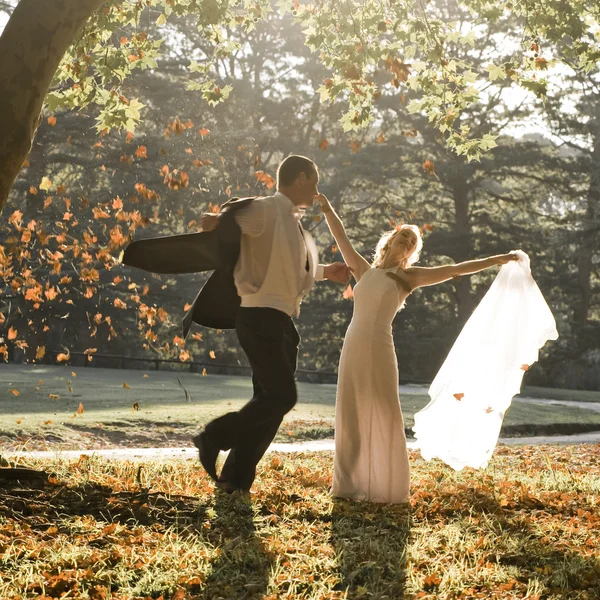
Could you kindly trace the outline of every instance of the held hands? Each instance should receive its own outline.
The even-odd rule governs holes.
[[[349,282],[351,275],[351,270],[345,263],[341,262],[335,262],[324,267],[324,278],[330,281],[342,284],[346,284]]]
[[[315,194],[314,201],[319,203],[322,212],[327,212],[331,210],[331,206],[328,199],[327,198],[324,194],[320,193],[316,195]]]
[[[200,218],[199,223],[202,231],[205,232],[213,231],[219,223],[219,215],[210,213],[203,213]]]

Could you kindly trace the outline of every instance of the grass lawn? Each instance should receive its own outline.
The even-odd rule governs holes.
[[[600,445],[592,446],[499,447],[487,470],[454,472],[437,461],[427,464],[411,453],[412,495],[408,506],[373,505],[331,498],[332,454],[267,455],[261,463],[251,497],[217,494],[195,461],[145,462],[105,461],[96,457],[46,462],[30,460],[29,465],[53,473],[47,481],[4,483],[0,499],[0,599],[57,598],[104,600],[146,599],[181,600],[376,599],[380,600],[457,599],[597,600],[600,596]]]
[[[81,368],[50,366],[4,365],[0,370],[0,392],[2,416],[0,427],[0,449],[95,448],[122,446],[167,446],[190,445],[190,437],[212,418],[243,405],[251,396],[250,378],[167,372]],[[573,406],[551,406],[514,402],[505,417],[503,435],[533,435],[537,433],[567,433],[581,427],[600,430],[600,413]],[[294,410],[287,415],[275,441],[289,441],[332,437],[335,406],[335,386],[331,384],[298,383],[300,400]],[[409,392],[400,395],[407,428],[413,425],[413,415],[430,401],[425,387],[414,386]],[[600,392],[576,392],[535,388],[540,397],[579,400],[584,395],[586,399],[600,401]]]

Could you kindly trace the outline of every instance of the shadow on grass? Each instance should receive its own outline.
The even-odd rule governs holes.
[[[106,524],[101,535],[93,534],[87,542],[90,547],[107,548],[114,544],[119,532],[113,529],[114,524],[123,525],[130,532],[143,527],[151,538],[160,539],[164,533],[175,534],[181,541],[188,537],[202,540],[203,547],[215,549],[203,555],[204,567],[195,577],[171,581],[164,590],[159,582],[149,580],[144,598],[173,597],[175,584],[194,598],[232,598],[246,600],[263,597],[267,588],[272,560],[255,534],[254,513],[249,498],[237,495],[203,493],[198,497],[158,492],[120,490],[95,482],[71,487],[52,477],[45,481],[8,481],[0,484],[0,521],[18,523],[25,526],[32,539],[38,539],[41,545],[48,542],[48,535],[73,534],[71,527],[75,517],[93,517],[101,528]],[[60,578],[60,588],[53,589],[52,585],[46,586],[45,593],[77,592],[77,587],[69,588],[70,583],[64,578]],[[61,568],[54,567],[47,570],[44,575],[58,580]],[[113,592],[119,592],[119,583],[101,580],[102,585],[109,585]],[[132,573],[129,584],[135,585],[140,576]],[[44,590],[36,583],[31,589],[40,593]],[[130,538],[125,536],[120,545],[128,546]],[[90,589],[98,582],[89,580],[87,584]],[[10,561],[4,564],[9,572],[12,568]],[[82,582],[72,581],[73,585],[78,587]]]
[[[336,588],[345,593],[348,599],[370,597],[400,600],[405,597],[407,549],[411,528],[411,514],[409,505],[382,505],[339,499],[335,499],[331,515],[331,542],[337,558],[340,582]]]
[[[262,598],[266,592],[272,565],[272,559],[266,551],[262,542],[256,535],[253,508],[249,496],[228,495],[219,493],[215,496],[214,510],[216,514],[211,521],[211,528],[208,536],[212,543],[219,549],[217,558],[211,564],[211,570],[201,594],[203,598],[233,598],[241,600],[249,600],[253,598]]]

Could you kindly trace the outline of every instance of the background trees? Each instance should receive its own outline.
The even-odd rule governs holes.
[[[386,58],[378,61],[363,37],[364,62],[355,43],[339,46],[353,32],[332,30],[340,3],[329,15],[272,13],[240,28],[230,20],[218,29],[206,3],[192,3],[206,26],[199,27],[185,14],[168,14],[160,3],[140,3],[137,17],[134,3],[116,2],[89,24],[59,70],[34,145],[0,218],[0,276],[5,284],[0,299],[0,351],[13,360],[67,360],[70,352],[108,353],[237,364],[244,361],[231,332],[200,331],[184,345],[177,322],[206,276],[156,277],[121,267],[117,255],[130,237],[195,231],[200,212],[213,209],[229,197],[271,193],[276,164],[291,151],[312,156],[320,166],[324,190],[335,203],[360,251],[369,254],[383,230],[405,220],[419,224],[427,238],[421,264],[440,264],[522,247],[532,258],[534,274],[557,317],[561,337],[527,375],[531,383],[598,388],[598,306],[593,297],[598,285],[597,201],[595,157],[594,69],[573,79],[543,105],[534,106],[535,93],[510,94],[515,77],[535,91],[547,69],[539,58],[564,52],[559,42],[542,48],[540,39],[523,44],[522,13],[503,10],[479,23],[464,6],[440,2],[428,4],[399,37],[406,48],[415,29],[421,32],[410,63],[391,43],[400,25],[389,16],[378,22],[383,3],[374,6],[372,16],[355,22],[357,40],[366,28],[374,45],[377,30],[386,44]],[[416,292],[398,317],[395,330],[403,380],[426,380],[433,377],[459,330],[490,284],[492,272]],[[324,282],[308,297],[299,320],[303,339],[302,368],[335,371],[344,332],[351,316],[350,292]],[[305,218],[327,261],[340,258],[317,212]],[[472,140],[471,156],[487,148],[482,160],[469,162],[456,152]],[[136,121],[138,109],[144,114],[133,135],[116,129]],[[228,101],[208,108],[215,87]],[[354,124],[348,116],[362,97],[361,116]],[[514,48],[518,48],[525,65],[517,78]],[[433,123],[429,123],[436,98],[444,97]],[[434,31],[439,44],[422,48]],[[427,14],[430,31],[418,28]],[[153,40],[163,36],[159,57]],[[531,120],[546,123],[532,133]],[[102,65],[100,43],[109,49]],[[321,55],[304,45],[306,36]],[[109,34],[92,40],[103,26]],[[571,116],[562,110],[566,102],[573,107]],[[453,34],[439,28],[451,22]],[[338,102],[320,102],[336,94]]]

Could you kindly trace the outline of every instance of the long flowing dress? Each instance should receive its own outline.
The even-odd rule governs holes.
[[[334,475],[332,491],[334,496],[384,503],[402,503],[407,501],[410,487],[410,473],[403,418],[398,393],[399,373],[392,333],[392,321],[409,293],[398,285],[393,269],[372,268],[364,273],[354,288],[354,313],[344,340],[339,367],[336,408]]]

